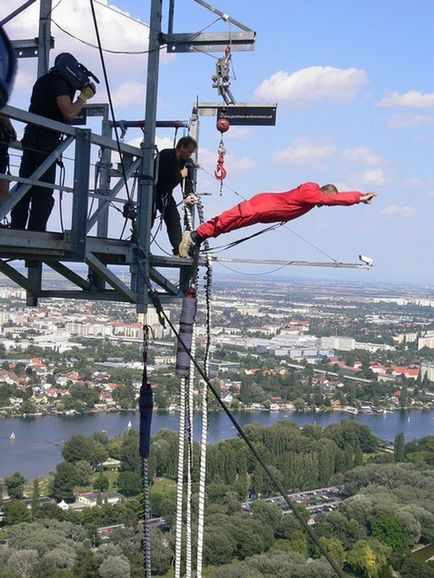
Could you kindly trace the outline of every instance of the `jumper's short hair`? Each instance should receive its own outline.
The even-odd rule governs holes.
[[[338,193],[338,190],[336,186],[332,184],[327,184],[325,185],[320,187],[321,191],[326,192],[324,193],[334,194]]]

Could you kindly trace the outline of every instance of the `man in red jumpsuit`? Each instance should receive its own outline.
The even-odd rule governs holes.
[[[339,193],[335,185],[329,184],[321,187],[315,183],[307,182],[292,190],[281,193],[264,193],[258,194],[202,224],[194,231],[185,231],[179,247],[179,256],[184,257],[190,257],[203,240],[247,226],[260,223],[286,222],[302,216],[316,206],[332,206],[337,205],[348,206],[362,202],[368,204],[377,194],[373,192],[364,193],[358,192],[347,192]]]

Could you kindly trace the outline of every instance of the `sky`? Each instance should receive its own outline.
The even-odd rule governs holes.
[[[202,194],[207,219],[259,192],[283,192],[304,182],[333,183],[342,191],[376,191],[378,196],[371,205],[315,208],[305,216],[218,255],[228,257],[357,263],[359,253],[371,257],[375,263],[370,271],[303,268],[280,269],[279,276],[326,276],[368,283],[372,281],[434,284],[434,83],[432,48],[434,0],[369,0],[365,2],[314,0],[269,0],[265,4],[243,0],[213,0],[209,3],[256,32],[255,51],[232,52],[231,91],[237,103],[277,104],[277,126],[231,127],[224,136],[226,177],[221,195],[219,182],[213,177],[220,138],[213,116],[200,118],[198,194]],[[144,118],[150,1],[121,0],[111,3],[94,0],[116,119],[138,120]],[[160,53],[157,119],[162,120],[188,120],[195,102],[222,102],[211,82],[219,53],[188,53],[168,54],[163,48]],[[53,0],[52,31],[56,45],[50,61],[60,52],[70,51],[102,80],[93,102],[107,102],[107,94],[88,0]],[[234,33],[240,30],[192,0],[175,0],[174,33],[192,33],[200,31]],[[27,110],[31,88],[36,77],[36,59],[21,59],[10,104]],[[4,27],[11,39],[37,37],[39,2]],[[230,269],[251,276],[265,277],[277,268],[273,266],[232,265]],[[210,243],[217,247],[259,230],[260,226],[228,234]],[[173,146],[174,130],[156,129],[159,149]],[[22,0],[9,0],[0,5],[0,19],[22,4]],[[141,133],[131,128],[124,140],[137,145]],[[163,31],[167,31],[169,0],[163,0]],[[164,230],[158,234],[158,241],[167,249],[167,237]],[[216,265],[217,272],[229,270]]]

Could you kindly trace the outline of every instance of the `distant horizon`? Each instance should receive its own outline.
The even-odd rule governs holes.
[[[288,271],[287,275],[270,272],[256,273],[237,271],[226,271],[218,270],[219,264],[213,266],[213,278],[220,282],[227,280],[240,282],[241,279],[247,284],[256,282],[285,283],[295,282],[318,283],[324,282],[338,284],[342,283],[355,285],[376,286],[395,286],[420,288],[434,290],[434,280],[431,281],[419,279],[396,279],[390,278],[386,279],[372,278],[366,278],[371,275],[372,270],[361,271],[357,272],[340,269],[339,271],[326,271],[322,268],[314,272],[293,274]],[[20,288],[20,286],[0,272],[0,283],[5,283],[7,287],[15,287]],[[84,274],[88,269],[84,263],[74,263],[72,269],[78,274]],[[64,279],[52,270],[52,277],[60,280]],[[113,270],[119,269],[118,275],[125,271],[125,267],[122,268],[114,266]],[[26,271],[25,266],[17,267],[17,271]],[[51,276],[45,272],[45,278]],[[257,267],[264,267],[263,264]],[[49,267],[46,268],[50,271]]]

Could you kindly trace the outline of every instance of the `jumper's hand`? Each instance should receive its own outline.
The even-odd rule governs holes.
[[[186,178],[188,175],[188,168],[185,167],[180,170],[181,179],[182,178]]]
[[[374,192],[369,192],[360,196],[360,202],[362,202],[366,204],[370,203],[376,196],[376,193]]]
[[[86,101],[94,96],[96,92],[96,88],[94,83],[90,82],[86,85],[86,86],[82,88],[81,92],[78,98],[84,102],[85,103],[87,102]]]
[[[198,201],[198,197],[192,193],[190,193],[184,200],[184,202],[186,206],[191,207],[195,205]]]

